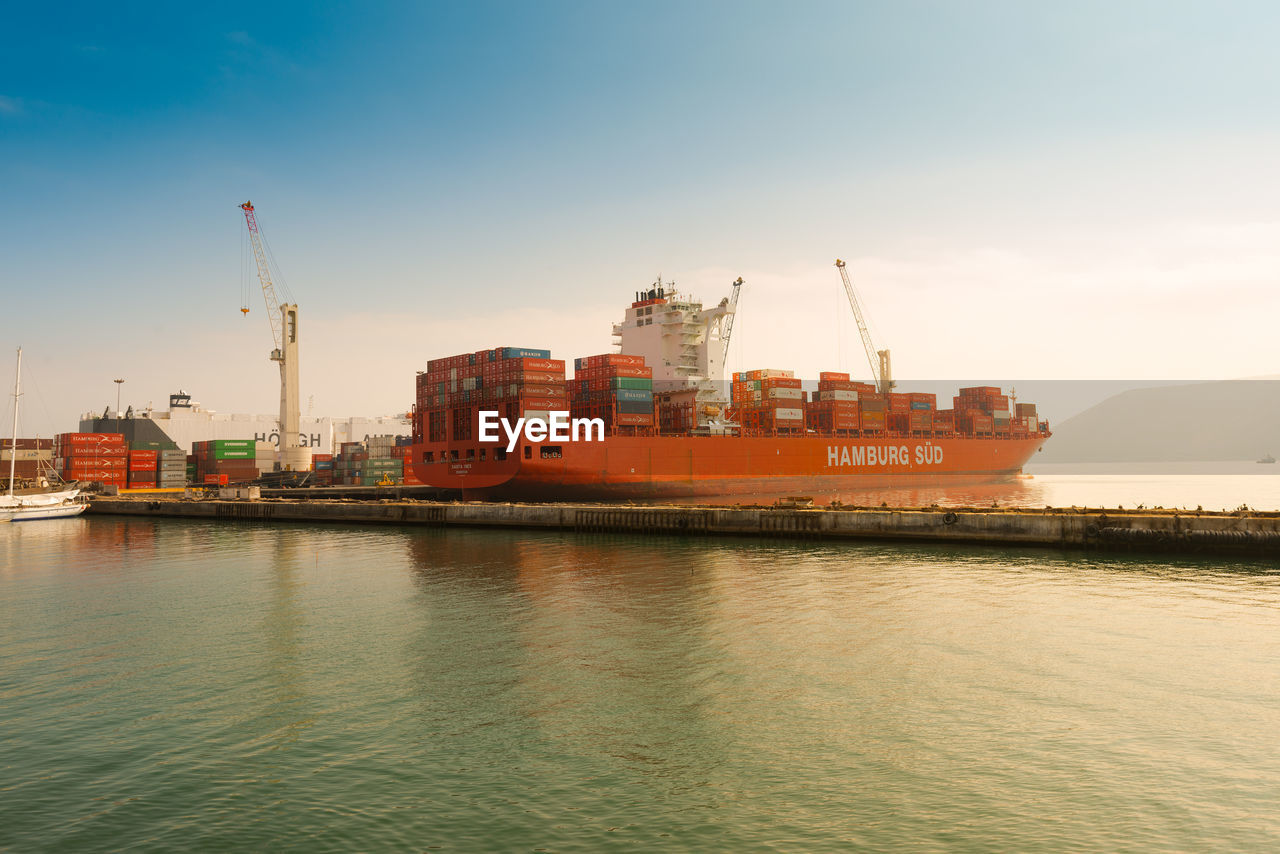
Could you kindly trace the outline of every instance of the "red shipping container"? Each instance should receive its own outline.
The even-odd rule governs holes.
[[[766,391],[775,388],[788,388],[799,389],[803,387],[803,381],[797,378],[785,377],[768,377],[760,380],[762,390]]]
[[[563,376],[565,368],[565,360],[557,359],[527,358],[516,358],[503,360],[496,362],[500,373],[551,372]]]
[[[611,366],[609,376],[639,378],[652,378],[652,368],[646,367],[618,366]]]
[[[642,367],[646,364],[644,357],[630,354],[616,354],[610,353],[581,357],[575,361],[575,366],[580,365],[584,368],[596,368],[604,366],[619,366]]]
[[[564,410],[568,409],[568,401],[566,397],[546,398],[525,398],[521,397],[520,402],[523,410],[539,411],[546,410]]]
[[[617,413],[613,419],[615,424],[622,426],[651,426],[653,423],[653,414]]]
[[[124,435],[119,433],[62,433],[55,437],[58,442],[63,444],[74,443],[112,444],[119,445],[124,445]]]
[[[93,456],[124,457],[128,454],[123,445],[76,443],[72,444],[60,444],[56,450],[56,455],[64,457],[77,456]]]
[[[838,372],[821,372],[819,375],[820,382],[848,382],[850,379],[850,374]]]
[[[127,467],[127,460],[124,456],[108,457],[86,456],[62,457],[64,466],[73,467],[77,465],[108,469],[117,469],[124,471]]]

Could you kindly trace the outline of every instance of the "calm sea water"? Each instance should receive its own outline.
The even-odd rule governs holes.
[[[1275,850],[1280,847],[1280,618],[1280,571],[1271,564],[1102,557],[1081,553],[419,529],[277,526],[96,517],[0,527],[0,850],[596,851],[600,850],[957,851]]]

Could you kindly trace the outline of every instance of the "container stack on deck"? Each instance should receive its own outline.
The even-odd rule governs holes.
[[[652,381],[652,369],[647,366],[643,356],[620,354],[602,354],[575,359],[575,371],[569,404],[570,417],[575,418],[602,419],[606,434],[641,435],[652,435],[654,423],[654,399]]]
[[[55,436],[54,449],[55,469],[65,481],[95,482],[110,486],[126,487],[128,467],[127,447],[123,433],[63,433]]]
[[[819,375],[818,389],[806,410],[806,424],[811,431],[836,435],[849,435],[861,430],[861,408],[859,404],[859,394],[875,396],[875,387],[871,384],[851,381],[849,373],[824,372]]]
[[[1039,427],[1038,416],[1035,404],[1017,403],[1015,407],[1013,427],[1016,432],[1036,432]]]
[[[414,442],[474,441],[478,436],[478,412],[491,409],[514,424],[518,418],[547,418],[551,410],[569,409],[563,360],[550,359],[550,351],[526,348],[500,347],[429,361],[427,371],[417,374],[414,428]],[[502,455],[502,448],[495,446],[495,453]]]
[[[750,432],[775,433],[805,433],[805,420],[806,395],[802,390],[802,382],[790,371],[770,369],[734,373],[731,390],[733,405],[742,428]]]
[[[960,389],[958,394],[953,400],[957,431],[979,435],[989,435],[1011,432],[1011,420],[1008,396],[1002,394],[999,387],[971,387]]]
[[[889,429],[901,435],[927,436],[935,433],[934,415],[936,408],[936,395],[923,393],[890,393],[889,398]]]
[[[252,439],[239,440],[212,440],[193,443],[193,452],[196,464],[195,479],[197,483],[222,485],[255,480],[259,475],[256,460],[256,442]]]
[[[16,450],[13,439],[5,439],[0,450],[0,484],[7,488],[10,471],[10,460],[14,459],[14,478],[16,484],[35,481],[41,474],[53,468],[54,452],[54,439],[16,439]]]
[[[410,463],[412,449],[411,445],[412,439],[407,436],[397,436],[395,446],[391,449],[391,453],[395,459],[400,460],[403,473],[402,484],[407,486],[422,485],[422,483],[417,477]]]

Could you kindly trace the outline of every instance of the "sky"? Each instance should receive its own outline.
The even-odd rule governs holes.
[[[322,416],[393,414],[410,407],[414,375],[431,358],[503,345],[544,348],[565,359],[606,351],[631,295],[659,277],[712,304],[745,278],[728,367],[869,372],[833,260],[844,258],[863,298],[877,346],[891,348],[898,378],[1211,380],[1280,373],[1274,330],[1280,309],[1280,67],[1273,58],[1280,7],[1267,3],[849,2],[556,2],[28,5],[11,9],[0,35],[0,371],[11,376],[15,347],[24,346],[23,434],[71,431],[82,412],[114,408],[117,377],[125,406],[162,408],[179,387],[218,412],[275,412],[279,385],[262,295],[246,262],[241,202],[252,199],[283,280],[300,307],[302,410]],[[240,313],[247,270],[251,313]]]

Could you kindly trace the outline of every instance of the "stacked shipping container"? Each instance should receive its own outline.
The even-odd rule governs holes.
[[[10,461],[14,460],[14,480],[17,485],[35,481],[42,473],[53,469],[54,451],[54,439],[16,439],[16,447],[13,439],[4,440],[0,453],[0,484],[7,488],[10,474]]]
[[[312,484],[318,486],[332,486],[334,475],[334,454],[312,454]]]
[[[849,435],[862,429],[862,409],[859,402],[859,395],[875,396],[875,387],[869,384],[851,381],[848,373],[824,372],[819,375],[818,389],[806,410],[806,422],[809,429],[816,432],[837,435]],[[883,414],[878,414],[868,420],[877,422],[872,427],[883,430]]]
[[[514,424],[518,418],[547,418],[550,410],[569,410],[563,360],[550,359],[550,351],[524,348],[501,347],[429,361],[427,371],[417,374],[414,419],[414,442],[474,441],[478,436],[478,412],[491,409]],[[499,459],[504,455],[502,447],[494,447]]]
[[[890,393],[889,398],[889,429],[901,435],[931,435],[935,432],[934,416],[936,409],[936,395],[921,393]]]
[[[652,435],[654,423],[654,401],[652,379],[652,369],[647,366],[643,356],[620,354],[602,354],[575,359],[575,370],[571,390],[569,410],[572,418],[602,419],[606,434]]]
[[[226,485],[232,483],[251,481],[259,476],[256,461],[256,442],[252,439],[239,440],[212,440],[193,443],[193,454],[195,458],[195,481],[204,484]]]
[[[134,441],[129,443],[128,460],[128,487],[132,489],[181,488],[186,484],[186,456],[173,441]]]
[[[371,437],[365,442],[343,443],[337,456],[331,461],[331,485],[358,486],[372,486],[388,481],[395,484],[403,483],[404,465],[404,455],[398,443],[401,437],[387,435]]]
[[[792,433],[805,431],[805,417],[806,395],[802,390],[802,382],[790,371],[762,369],[734,373],[731,389],[733,406],[743,429],[754,432]]]
[[[63,433],[55,436],[54,447],[55,470],[66,481],[95,482],[110,486],[126,487],[128,466],[127,448],[123,433]]]
[[[970,387],[961,389],[953,401],[957,431],[979,435],[990,435],[1011,432],[1011,419],[1008,396],[1002,394],[999,387]]]

